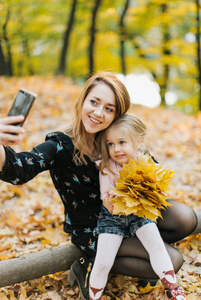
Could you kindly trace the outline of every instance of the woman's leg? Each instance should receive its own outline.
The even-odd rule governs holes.
[[[158,279],[158,277],[151,266],[149,256],[147,252],[142,244],[137,237],[131,237],[128,239],[124,239],[117,254],[114,264],[111,270],[111,272],[124,275],[141,278],[152,279]],[[183,263],[183,258],[180,252],[169,244],[165,243],[166,249],[172,261],[173,266],[176,273],[181,267]]]
[[[195,229],[197,225],[197,217],[193,209],[189,206],[185,204],[172,200],[168,200],[172,205],[173,206],[169,206],[166,210],[162,211],[162,215],[163,219],[159,218],[157,224],[158,227],[161,235],[164,241],[168,243],[173,243],[178,241],[186,237],[192,233]]]

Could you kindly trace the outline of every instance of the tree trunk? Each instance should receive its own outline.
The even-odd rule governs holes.
[[[67,63],[66,63],[68,56],[69,43],[70,37],[73,27],[75,19],[75,14],[77,2],[77,0],[73,0],[72,6],[70,14],[70,17],[67,23],[67,27],[64,35],[62,51],[61,52],[59,64],[58,71],[57,69],[56,75],[64,75],[65,73]]]
[[[7,27],[10,16],[10,12],[8,9],[5,22],[3,26],[3,35],[7,50],[8,59],[7,60],[7,73],[10,77],[11,76],[13,75],[12,68],[12,57],[10,41],[7,35]]]
[[[6,62],[3,51],[1,41],[0,39],[0,76],[8,75],[7,65]]]
[[[170,68],[168,63],[164,63],[163,70],[162,78],[160,86],[161,104],[162,106],[166,106],[165,97],[165,95],[167,91],[168,82],[169,78],[169,70]],[[163,36],[163,47],[162,52],[164,56],[171,55],[171,52],[169,48],[168,44],[170,40],[170,34],[169,29],[167,24],[165,24],[162,26]],[[163,14],[168,12],[168,5],[166,4],[162,4],[161,6],[161,10]]]
[[[125,27],[124,20],[127,10],[128,9],[130,0],[126,0],[125,2],[125,6],[121,16],[119,24],[120,34],[120,48],[121,66],[121,73],[125,75],[127,74],[126,70],[125,53],[125,40],[126,36],[125,31]]]
[[[200,6],[200,1],[198,0],[196,0],[196,18],[197,30],[196,34],[197,48],[197,60],[198,76],[199,94],[198,99],[199,107],[199,111],[201,111],[201,56],[200,39]]]
[[[96,19],[99,7],[100,7],[101,3],[102,0],[96,0],[93,8],[92,15],[92,21],[90,31],[90,35],[89,52],[89,72],[88,77],[90,77],[93,73],[95,69],[94,64],[94,49],[95,43],[96,25]]]
[[[0,261],[0,287],[8,286],[25,281],[30,280],[41,277],[45,275],[52,274],[69,269],[72,263],[81,255],[81,251],[74,245],[69,242],[64,245],[43,250],[38,252],[22,256],[18,258],[13,258],[8,260]]]

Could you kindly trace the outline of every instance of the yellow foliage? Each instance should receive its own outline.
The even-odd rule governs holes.
[[[160,285],[151,286],[149,282],[148,283],[143,289],[143,287],[139,287],[140,292],[145,294],[150,293],[150,292],[159,288],[160,288]]]
[[[120,176],[117,180],[116,188],[111,191],[117,196],[109,200],[114,206],[113,214],[125,215],[134,214],[144,218],[148,218],[155,221],[158,217],[162,217],[160,210],[165,208],[171,204],[166,201],[166,194],[169,188],[171,178],[176,174],[170,169],[154,163],[152,159],[149,155],[143,155],[143,157],[140,157],[138,162],[131,159],[128,164],[124,164],[122,168],[119,172]]]

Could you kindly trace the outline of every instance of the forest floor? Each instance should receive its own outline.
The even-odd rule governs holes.
[[[63,230],[63,207],[58,195],[53,186],[48,172],[44,172],[28,183],[22,186],[13,186],[1,181],[0,188],[0,260],[4,260],[35,252],[60,245],[66,242],[67,237]],[[130,112],[136,114],[144,120],[148,129],[147,137],[144,142],[154,157],[162,164],[173,169],[176,173],[171,185],[168,197],[189,205],[195,209],[201,209],[201,123],[198,116],[190,116],[174,110],[159,107],[152,109],[141,106],[132,105]],[[34,77],[23,78],[0,78],[0,116],[5,117],[19,88],[23,88],[38,93],[37,98],[29,116],[24,125],[27,134],[20,146],[15,146],[15,150],[31,150],[33,146],[44,141],[45,136],[48,132],[64,128],[72,118],[74,105],[81,90],[68,79],[63,77],[52,78]],[[61,300],[79,299],[79,291],[77,286],[71,288],[67,281],[68,270],[0,289],[0,300],[50,299]],[[190,300],[201,299],[201,235],[199,234],[187,238],[173,245],[182,252],[184,259],[184,264],[177,274],[178,281],[184,289]],[[106,289],[107,293],[103,300],[117,299],[130,300],[135,299],[160,300],[164,299],[164,291],[159,280],[157,285],[151,289],[148,287],[143,290],[138,287],[137,279],[118,275],[111,275]]]

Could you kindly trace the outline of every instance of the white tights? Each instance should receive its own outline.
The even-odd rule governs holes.
[[[151,266],[160,279],[165,278],[167,282],[171,285],[176,285],[176,279],[175,275],[173,271],[173,265],[157,227],[155,223],[150,223],[145,225],[136,231],[136,235],[143,245],[149,254]],[[97,251],[95,260],[93,268],[90,277],[90,286],[94,288],[104,290],[106,285],[109,273],[113,265],[115,258],[120,246],[124,236],[119,235],[107,234],[100,234],[98,238]],[[94,300],[99,299],[100,295],[94,294],[90,289],[90,297]],[[167,286],[163,285],[167,288]]]

